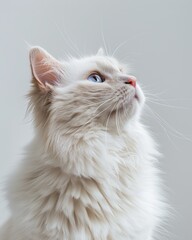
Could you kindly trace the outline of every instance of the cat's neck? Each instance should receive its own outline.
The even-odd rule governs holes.
[[[117,168],[118,161],[115,155],[119,153],[117,152],[128,151],[122,147],[128,144],[132,153],[135,148],[132,144],[136,142],[130,137],[126,131],[120,133],[115,131],[111,132],[106,131],[106,129],[95,126],[97,127],[87,130],[83,135],[81,131],[73,135],[63,135],[62,139],[55,138],[53,142],[48,142],[40,132],[37,133],[32,143],[28,148],[27,153],[29,157],[35,161],[39,162],[43,165],[47,165],[56,168],[60,168],[63,173],[67,173],[70,175],[89,177],[96,179],[105,179],[108,175],[110,176],[114,174],[114,169]],[[130,142],[131,144],[127,143]]]

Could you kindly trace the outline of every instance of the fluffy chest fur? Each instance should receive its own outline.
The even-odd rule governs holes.
[[[130,138],[126,132],[122,133],[122,137],[108,136],[101,132],[92,137],[92,144],[98,144],[98,135],[103,146],[99,153],[97,147],[89,146],[89,140],[86,144],[87,148],[81,149],[82,153],[81,155],[77,154],[74,160],[80,166],[81,163],[89,166],[84,173],[94,171],[93,176],[80,176],[70,175],[59,167],[56,159],[51,159],[48,154],[44,154],[42,148],[40,151],[36,148],[39,143],[35,141],[28,151],[30,156],[25,159],[25,163],[16,175],[11,183],[11,190],[10,195],[12,210],[19,224],[19,230],[24,235],[29,234],[37,237],[32,239],[79,239],[85,240],[88,239],[142,239],[143,235],[151,231],[151,223],[157,220],[159,212],[159,202],[156,186],[152,183],[157,181],[152,153],[146,144],[142,151],[140,144],[144,141],[150,141],[149,137],[140,135],[143,141],[135,141],[136,134]],[[70,158],[75,156],[73,152],[68,152]],[[107,136],[109,145],[104,145]],[[81,138],[79,142],[81,148],[83,143]],[[89,168],[92,161],[93,169]],[[85,135],[84,139],[88,140]],[[78,149],[77,143],[75,146]],[[85,160],[90,161],[86,163]]]

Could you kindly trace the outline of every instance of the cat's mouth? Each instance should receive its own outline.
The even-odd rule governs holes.
[[[138,88],[135,89],[134,99],[138,102],[140,103],[142,99],[141,96],[140,92]]]
[[[134,100],[135,99],[139,102],[140,101],[138,93],[136,92],[134,96]]]

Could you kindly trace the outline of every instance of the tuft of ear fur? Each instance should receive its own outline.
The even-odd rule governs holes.
[[[104,50],[101,46],[101,49],[100,47],[97,53],[97,56],[104,56],[105,54]]]
[[[29,54],[30,61],[33,78],[33,80],[36,80],[37,85],[40,89],[41,90],[45,90],[50,89],[50,87],[58,84],[61,75],[62,69],[60,62],[53,57],[46,51],[43,48],[39,47],[32,47]]]

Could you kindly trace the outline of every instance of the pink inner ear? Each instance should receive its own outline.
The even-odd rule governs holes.
[[[32,48],[30,52],[30,57],[32,69],[32,72],[40,87],[45,88],[47,83],[51,85],[56,85],[58,81],[59,77],[59,62],[50,55],[47,52],[40,48]]]

